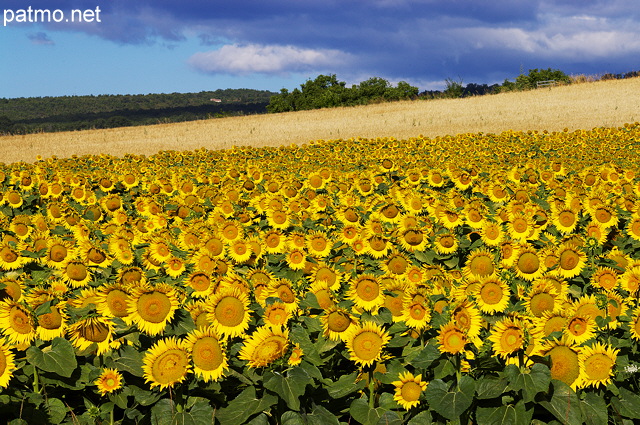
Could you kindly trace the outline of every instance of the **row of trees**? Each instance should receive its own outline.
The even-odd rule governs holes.
[[[109,128],[117,127],[186,121],[226,116],[264,113],[270,97],[276,93],[264,90],[242,89],[227,89],[194,93],[176,93],[133,95],[102,95],[17,98],[10,99],[0,98],[0,134],[22,134],[36,132],[46,132]]]
[[[395,87],[383,78],[374,77],[348,88],[345,82],[339,81],[335,74],[331,75],[320,75],[313,80],[309,80],[290,92],[284,87],[279,94],[271,96],[267,111],[273,113],[343,106],[351,106],[384,101],[390,101],[415,98],[419,94],[419,89],[403,81],[399,82]]]

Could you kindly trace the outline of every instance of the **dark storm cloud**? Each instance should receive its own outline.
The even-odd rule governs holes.
[[[522,68],[557,68],[569,73],[623,72],[640,69],[640,63],[635,59],[640,53],[640,19],[635,0],[440,0],[273,0],[213,1],[209,0],[173,1],[79,0],[58,2],[55,7],[61,9],[102,7],[104,17],[101,24],[73,28],[119,43],[179,42],[189,37],[198,37],[202,42],[201,51],[193,53],[188,63],[198,71],[215,74],[285,74],[289,72],[303,72],[312,77],[321,72],[331,72],[346,80],[365,75],[382,77],[394,81],[403,80],[424,85],[447,78],[462,79],[466,82],[489,83],[516,77]],[[51,3],[35,0],[33,6],[52,8]],[[20,7],[21,2],[9,0],[7,8]]]

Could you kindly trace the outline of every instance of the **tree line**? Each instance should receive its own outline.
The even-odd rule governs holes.
[[[419,89],[403,81],[394,86],[384,79],[379,77],[374,77],[348,88],[346,83],[337,79],[336,74],[330,75],[320,75],[312,80],[308,80],[299,87],[290,91],[284,87],[279,93],[271,97],[267,110],[267,112],[274,113],[344,106],[352,106],[387,101],[392,101],[415,98],[419,94]]]
[[[264,90],[242,89],[226,89],[193,93],[141,94],[137,95],[100,95],[15,98],[11,99],[0,98],[0,134],[23,134],[37,132],[68,131],[90,129],[98,129],[137,125],[177,122],[228,116],[264,113],[269,100],[274,92]]]

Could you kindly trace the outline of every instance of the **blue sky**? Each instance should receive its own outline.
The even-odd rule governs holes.
[[[321,74],[332,74],[351,85],[375,76],[394,82],[406,81],[422,90],[443,88],[447,78],[466,83],[500,83],[532,68],[555,68],[571,74],[621,73],[640,70],[640,13],[634,0],[226,0],[2,0],[3,24],[0,28],[0,98],[40,96],[192,92],[230,88],[250,88],[276,91],[296,88],[306,80]],[[72,10],[93,11],[94,22],[34,22],[35,14],[18,16],[29,7],[33,10],[63,11],[68,19]]]

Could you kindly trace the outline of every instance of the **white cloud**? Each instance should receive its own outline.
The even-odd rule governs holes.
[[[188,59],[190,65],[204,72],[238,74],[265,73],[278,73],[297,72],[312,69],[340,66],[350,61],[351,56],[339,50],[329,49],[311,49],[292,46],[251,44],[245,45],[234,44],[223,46],[217,50],[196,53]]]
[[[556,29],[544,28],[529,31],[519,28],[476,28],[457,29],[453,32],[458,39],[473,40],[472,45],[477,48],[518,51],[542,57],[547,57],[585,60],[618,56],[635,52],[640,53],[640,32],[635,32],[620,30],[583,31],[572,28],[568,28],[561,32]]]

